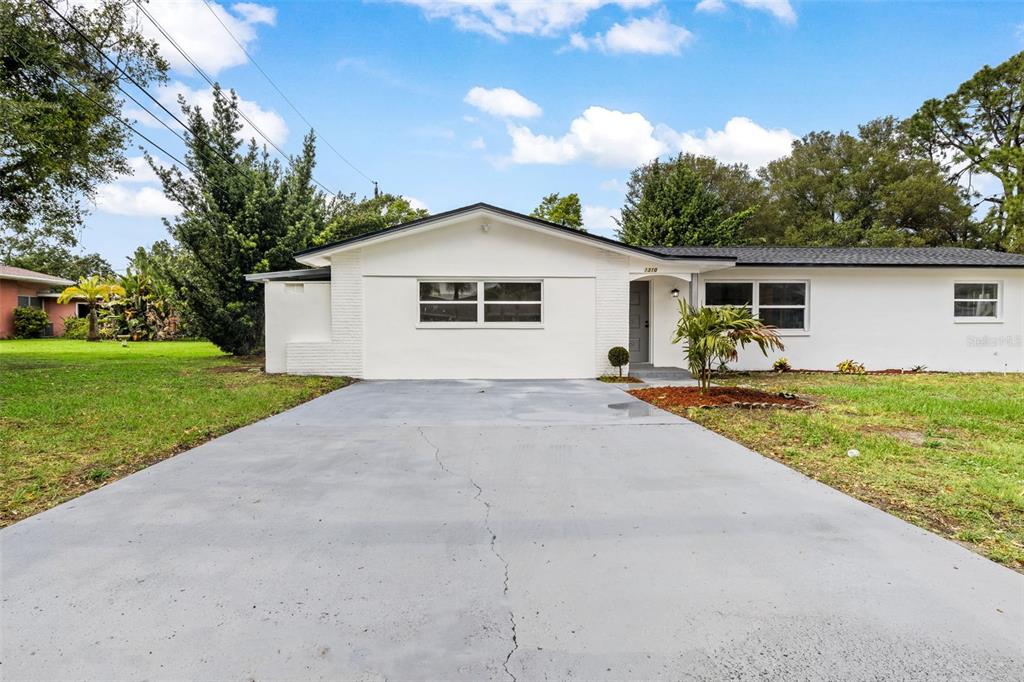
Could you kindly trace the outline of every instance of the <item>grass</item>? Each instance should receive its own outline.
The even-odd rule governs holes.
[[[960,542],[982,554],[1019,571],[1024,570],[1024,376],[931,374],[850,376],[823,374],[756,374],[729,376],[717,383],[796,393],[817,403],[819,408],[806,411],[720,409],[716,410],[682,409],[680,414],[829,485],[920,526]],[[856,458],[847,455],[852,448],[861,452]]]
[[[0,341],[0,527],[60,503],[186,449],[347,384],[347,379],[263,374],[261,358],[237,358],[225,355],[207,342],[136,342],[124,347],[118,342],[93,342],[49,339]]]

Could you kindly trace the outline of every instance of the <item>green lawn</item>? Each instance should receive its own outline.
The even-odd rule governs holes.
[[[714,410],[689,409],[683,415],[827,484],[921,526],[961,542],[992,559],[1019,570],[1024,569],[1024,376],[934,374],[845,376],[826,374],[753,374],[732,376],[717,383],[748,385],[766,390],[794,392],[819,404],[815,410],[803,411],[722,409]],[[848,457],[849,449],[860,450],[860,457]]]
[[[137,342],[124,347],[118,342],[94,342],[48,339],[0,341],[0,527],[38,512],[209,439],[298,404],[348,383],[347,379],[272,375],[262,373],[260,358],[242,359],[224,355],[208,342]]]

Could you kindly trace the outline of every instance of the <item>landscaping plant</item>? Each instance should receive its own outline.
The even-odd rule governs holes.
[[[784,346],[774,327],[766,325],[746,308],[729,306],[696,308],[687,302],[679,301],[680,317],[672,343],[684,342],[689,369],[698,382],[703,394],[710,386],[710,378],[713,366],[738,359],[738,349],[752,343],[756,344],[767,357],[768,350],[784,350]]]
[[[866,370],[863,364],[850,359],[846,359],[837,364],[837,369],[840,374],[864,374]]]
[[[620,379],[622,376],[622,367],[629,363],[629,353],[626,348],[619,346],[614,346],[608,352],[608,359],[610,364],[618,369]]]
[[[49,324],[49,320],[47,315],[42,309],[31,307],[16,307],[14,310],[14,337],[24,339],[41,337],[45,334]]]
[[[87,340],[96,341],[100,339],[97,323],[97,308],[100,304],[109,302],[112,297],[125,295],[124,287],[112,282],[104,281],[95,275],[87,278],[81,278],[78,284],[65,288],[58,298],[58,303],[67,303],[77,298],[84,299],[89,307],[89,325]]]
[[[792,368],[787,358],[783,357],[778,359],[773,363],[772,367],[774,371],[779,372],[788,372],[792,370]]]
[[[64,319],[64,329],[63,338],[71,340],[82,340],[87,339],[89,322],[87,318],[69,317]]]

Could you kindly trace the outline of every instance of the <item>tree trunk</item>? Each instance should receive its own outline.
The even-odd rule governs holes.
[[[92,341],[99,341],[99,336],[97,326],[96,308],[95,303],[90,302],[89,319],[89,328],[87,340]]]

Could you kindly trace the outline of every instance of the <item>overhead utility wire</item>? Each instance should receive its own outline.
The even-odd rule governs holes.
[[[284,100],[309,127],[315,129],[317,128],[297,107],[248,51],[244,44],[240,41],[220,17],[207,0],[202,0],[207,8],[214,17],[257,69]],[[376,187],[378,182],[371,178],[332,145],[330,141],[321,135],[320,138],[328,148],[332,150],[340,159],[361,176]],[[137,5],[139,0],[135,0]]]
[[[139,9],[168,41],[178,53],[182,55],[188,62],[211,87],[215,87],[216,83],[177,42],[138,0],[133,0]],[[240,117],[246,121],[257,133],[285,159],[291,159],[290,155],[285,152],[239,107],[236,110]],[[325,190],[328,194],[333,195],[337,193],[326,186],[311,175],[311,180]]]

